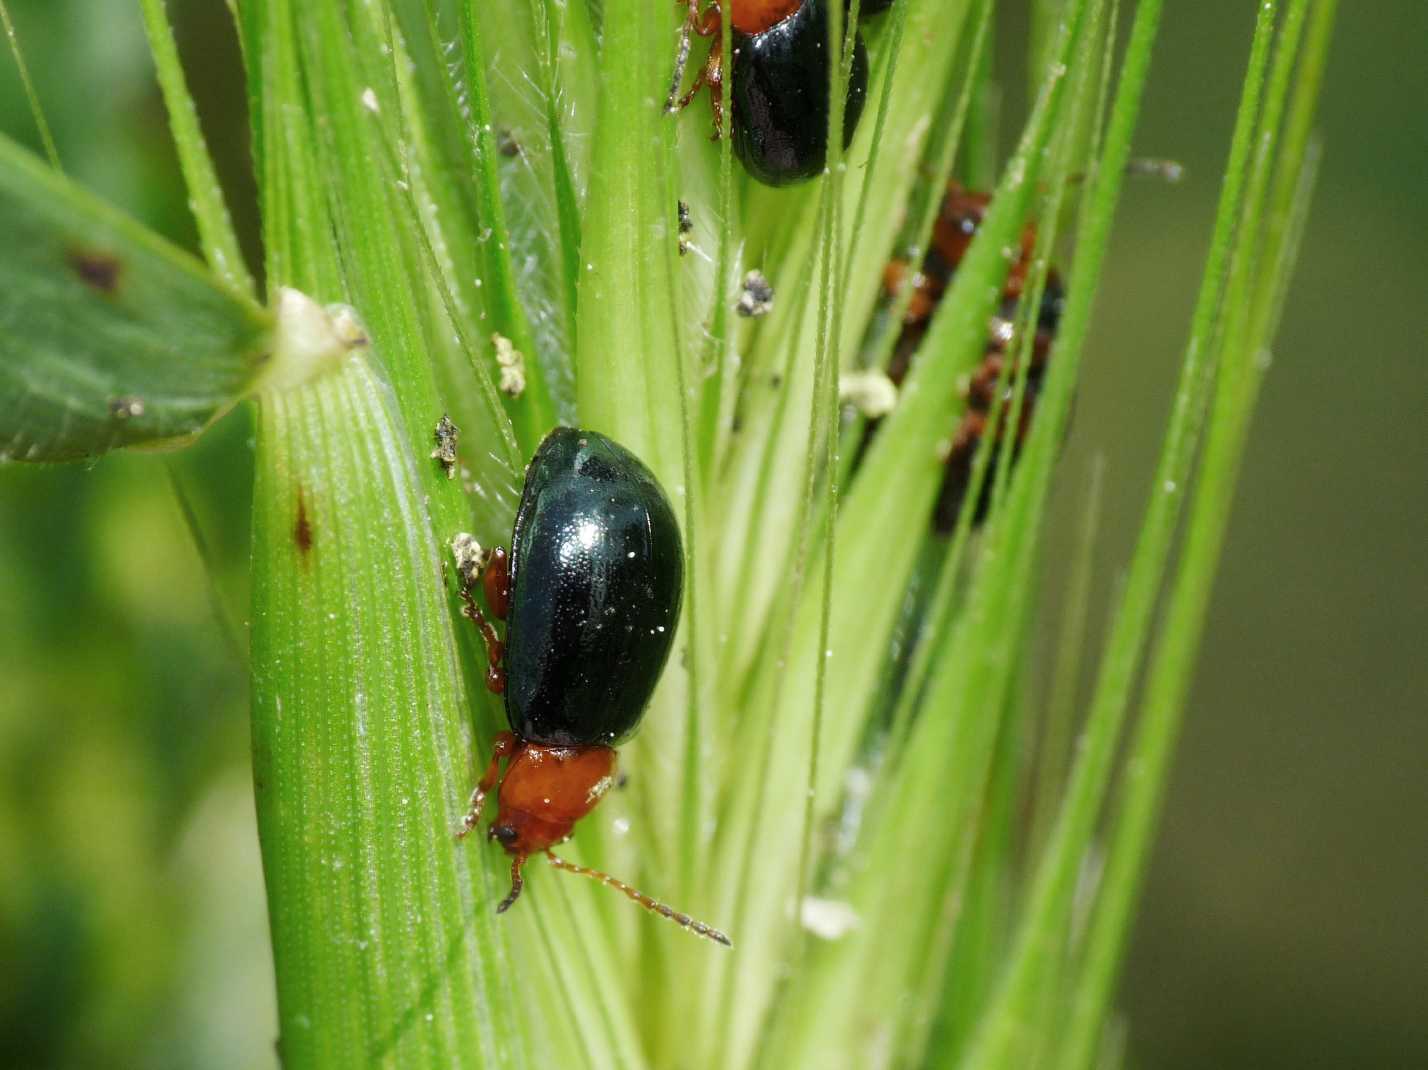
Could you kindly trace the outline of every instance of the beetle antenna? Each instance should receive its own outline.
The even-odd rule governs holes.
[[[511,871],[512,885],[510,890],[506,896],[496,907],[496,913],[501,914],[507,911],[520,896],[524,885],[524,881],[521,870],[526,856],[517,856],[512,863]]]
[[[601,871],[575,864],[559,857],[547,850],[546,855],[552,865],[559,869],[595,880],[615,889],[646,909],[698,935],[727,947],[733,947],[732,942],[726,934],[674,909]]]

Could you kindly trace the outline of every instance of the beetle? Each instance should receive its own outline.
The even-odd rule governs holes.
[[[487,834],[511,855],[511,890],[495,909],[503,914],[522,894],[522,868],[532,855],[543,853],[555,867],[608,884],[646,908],[706,938],[731,947],[729,937],[603,873],[560,859],[550,849],[569,838],[576,823],[592,811],[616,780],[617,746],[635,732],[672,649],[682,599],[683,547],[676,515],[655,477],[638,458],[610,438],[592,431],[558,426],[543,439],[527,469],[508,552],[498,546],[479,569],[463,570],[461,597],[487,644],[489,689],[503,694],[509,730],[497,734],[488,766],[473,793],[457,838],[476,830],[488,794],[497,791],[498,812]],[[508,623],[504,641],[474,600],[477,576],[489,611]]]
[[[775,187],[804,181],[822,172],[826,161],[829,111],[828,0],[725,0],[731,25],[733,48],[730,89],[733,149],[745,168],[756,180]],[[689,32],[715,39],[707,58],[688,92],[676,102],[678,110],[686,107],[703,87],[709,87],[716,139],[722,135],[721,88],[721,7],[717,3],[703,9],[704,0],[687,0],[688,12],[668,110],[677,110],[673,98],[681,82]],[[856,27],[844,115],[844,147],[851,143],[864,105],[868,72],[867,53]]]
[[[953,532],[970,484],[977,447],[987,431],[999,380],[1003,381],[1003,403],[1012,401],[1015,365],[1005,371],[1007,350],[1013,339],[1013,321],[1030,273],[1037,234],[1035,221],[1025,224],[1003,288],[998,314],[993,319],[983,359],[968,379],[963,394],[967,406],[947,452],[944,478],[934,510],[933,527],[939,536]],[[987,193],[969,190],[954,180],[947,184],[934,225],[932,239],[918,271],[908,280],[909,263],[896,258],[884,268],[884,296],[894,299],[909,282],[913,289],[888,369],[888,377],[900,385],[929,326],[933,313],[983,222],[992,197]],[[1004,420],[999,426],[993,454],[1010,438],[1013,461],[1026,439],[1047,369],[1066,299],[1065,287],[1055,267],[1047,269],[1036,317],[1018,424],[1010,433]],[[1126,174],[1150,176],[1175,184],[1183,177],[1183,165],[1170,158],[1134,158],[1126,164]],[[989,512],[994,481],[985,479],[972,514],[972,524],[980,524]],[[876,425],[870,422],[859,450],[864,451]],[[1081,182],[1085,175],[1068,176],[1067,183]]]
[[[964,395],[967,407],[953,436],[933,517],[934,530],[941,535],[951,534],[970,485],[976,449],[987,429],[998,380],[1002,379],[1017,305],[1026,286],[1036,240],[1036,224],[1030,221],[1022,230],[1016,257],[1004,283],[998,315],[994,318],[982,360],[968,380]],[[935,221],[931,244],[919,270],[910,281],[914,288],[888,372],[894,382],[901,383],[942,297],[984,219],[991,195],[969,190],[952,180],[947,187]],[[995,447],[1010,437],[1014,458],[1029,432],[1033,412],[1045,375],[1066,295],[1058,272],[1053,268],[1047,271],[1037,317],[1018,426],[1012,434],[1006,430],[1016,368],[1007,369],[1003,386],[1004,417]],[[906,280],[908,263],[894,259],[884,272],[884,290],[889,297],[897,295]],[[981,524],[990,509],[993,481],[985,478],[972,515],[973,524]]]

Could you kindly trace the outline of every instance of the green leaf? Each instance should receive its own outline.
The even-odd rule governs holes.
[[[690,476],[691,452],[687,447],[691,399],[686,389],[688,349],[679,309],[674,145],[677,121],[657,106],[667,87],[674,9],[652,18],[637,0],[609,0],[605,12],[590,189],[584,214],[578,299],[580,316],[576,353],[576,398],[580,424],[612,434],[651,466],[682,518],[689,566],[680,642],[696,649],[694,658],[675,658],[696,674],[709,656],[698,620],[705,584],[699,536],[697,487]],[[633,747],[646,758],[649,798],[668,800],[669,807],[653,806],[645,845],[650,854],[681,849],[679,827],[693,829],[697,793],[686,794],[698,747],[690,678],[672,664]]]
[[[579,282],[580,329],[577,342],[577,400],[582,422],[613,434],[641,456],[649,459],[667,487],[682,483],[682,340],[673,314],[677,215],[672,176],[675,122],[652,105],[668,76],[669,19],[650,19],[635,0],[611,0],[606,6],[601,58],[601,87],[581,256],[584,263]]]
[[[503,927],[491,909],[503,866],[481,845],[459,845],[454,837],[471,783],[468,702],[441,580],[443,558],[426,514],[417,460],[408,449],[392,391],[361,353],[305,386],[264,395],[259,409],[253,564],[253,713],[254,775],[277,972],[283,1061],[288,1066],[518,1066],[523,1055]]]
[[[254,388],[271,357],[270,318],[251,301],[214,280],[202,265],[109,207],[0,136],[0,232],[6,235],[5,255],[0,260],[0,458],[33,461],[77,460],[123,446],[174,443],[193,437]]]
[[[485,251],[487,301],[495,329],[511,340],[520,353],[533,356],[536,350],[526,314],[515,287],[515,276],[498,173],[498,155],[486,82],[486,62],[483,44],[484,32],[478,3],[469,0],[461,5],[462,54],[470,109],[470,133],[481,231],[478,240]],[[545,433],[554,423],[554,413],[542,366],[532,359],[527,362],[525,391],[510,406],[524,452],[531,454]]]

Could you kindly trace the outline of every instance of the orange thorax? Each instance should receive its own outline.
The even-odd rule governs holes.
[[[512,855],[523,856],[541,851],[569,837],[575,823],[591,811],[613,784],[617,761],[615,749],[603,745],[553,746],[522,742],[510,759],[499,790],[499,812],[489,832]]]

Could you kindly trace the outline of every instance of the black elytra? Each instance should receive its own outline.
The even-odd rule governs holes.
[[[827,153],[829,74],[827,0],[806,0],[796,11],[762,32],[752,35],[734,34],[735,60],[732,65],[733,150],[753,178],[770,185],[784,185],[809,179],[824,170]],[[866,50],[860,36],[854,28],[855,41],[844,115],[844,146],[850,144],[864,105],[868,67]]]
[[[510,603],[506,641],[506,710],[510,729],[526,741],[550,745],[616,744],[634,733],[672,648],[682,599],[683,549],[678,524],[669,500],[649,469],[627,449],[597,432],[560,427],[545,436],[529,465],[513,531],[510,561]]]

